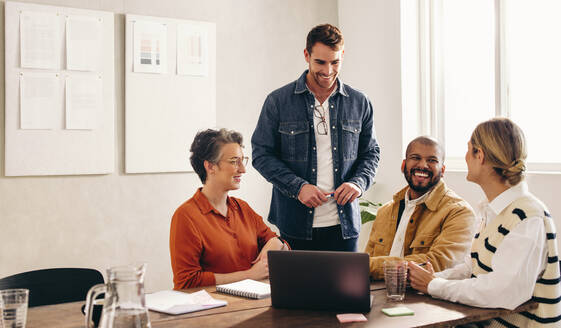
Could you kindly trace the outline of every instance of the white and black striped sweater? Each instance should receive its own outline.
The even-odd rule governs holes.
[[[480,232],[476,234],[471,250],[472,264],[472,276],[476,277],[481,274],[485,274],[492,271],[492,258],[505,236],[521,222],[528,217],[542,217],[546,233],[547,242],[548,260],[544,273],[536,282],[532,299],[539,303],[538,309],[494,319],[490,327],[561,327],[561,278],[555,225],[545,206],[531,194],[517,199],[512,203],[498,216]]]

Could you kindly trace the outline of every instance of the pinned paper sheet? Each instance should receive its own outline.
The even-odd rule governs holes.
[[[100,76],[96,75],[91,75],[87,76],[66,76],[66,129],[73,129],[90,130],[95,129],[97,118],[101,114],[102,92],[102,80]]]
[[[207,76],[208,74],[209,57],[208,50],[208,32],[206,27],[193,24],[179,24],[177,28],[177,74],[180,75]]]
[[[101,30],[102,22],[101,18],[92,17],[68,16],[66,19],[66,51],[67,55],[66,64],[68,70],[90,71],[98,71],[100,68],[101,40]]]
[[[59,78],[57,73],[20,73],[20,129],[53,129],[55,125],[55,118],[60,103],[58,99],[59,93]]]
[[[133,71],[143,73],[167,73],[167,28],[166,24],[146,21],[135,21],[133,25],[133,56],[134,64]]]
[[[176,291],[167,290],[145,295],[147,308],[154,311],[175,315],[198,311],[219,307],[227,305],[227,301],[214,299],[204,290],[189,294],[187,293]]]
[[[20,59],[21,67],[26,68],[53,69],[60,69],[60,50],[59,48],[61,40],[59,33],[59,28],[58,17],[56,13],[20,12]]]

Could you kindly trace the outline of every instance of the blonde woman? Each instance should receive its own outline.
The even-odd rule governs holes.
[[[481,225],[472,242],[471,252],[464,263],[435,274],[430,263],[424,268],[410,261],[410,278],[412,287],[435,297],[479,307],[512,309],[533,298],[539,305],[537,309],[494,319],[485,323],[493,327],[559,327],[561,323],[561,286],[555,225],[545,205],[528,191],[524,178],[526,168],[525,161],[527,156],[525,138],[521,129],[508,118],[495,118],[478,125],[472,134],[465,158],[468,169],[467,180],[479,184],[488,199],[480,205]]]

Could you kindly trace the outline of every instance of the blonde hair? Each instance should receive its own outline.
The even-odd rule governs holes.
[[[514,186],[524,179],[526,168],[526,161],[527,155],[525,137],[521,128],[508,118],[493,118],[493,119],[480,123],[473,132],[470,141],[473,147],[474,154],[481,149],[485,155],[485,160],[489,162],[502,180],[507,182],[510,186]]]

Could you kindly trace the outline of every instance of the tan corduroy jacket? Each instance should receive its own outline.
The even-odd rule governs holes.
[[[457,195],[441,180],[431,191],[424,203],[418,204],[413,213],[406,230],[404,242],[404,254],[406,260],[421,263],[430,261],[435,271],[441,271],[463,261],[465,254],[469,251],[475,230],[475,216],[469,204]],[[406,187],[394,195],[393,200],[381,207],[377,212],[377,216],[373,224],[368,243],[365,250],[370,256],[370,271],[373,279],[383,279],[383,261],[390,259],[399,259],[387,256],[390,252],[396,231],[400,202],[404,200],[408,187]]]

